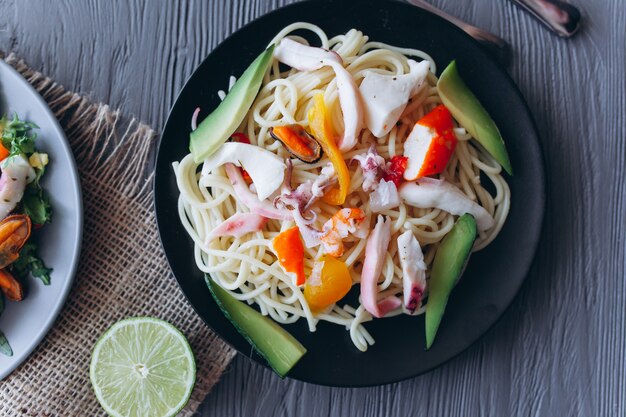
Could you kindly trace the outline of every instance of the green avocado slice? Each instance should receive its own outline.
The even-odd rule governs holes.
[[[212,113],[208,115],[190,135],[190,150],[196,163],[200,163],[212,154],[232,135],[243,120],[253,103],[258,93],[264,76],[272,61],[274,45],[272,45],[255,59],[236,82],[224,99]]]
[[[458,72],[456,61],[452,61],[443,72],[437,84],[438,91],[443,103],[462,127],[466,129],[497,161],[509,175],[513,174],[511,163],[501,134],[493,120],[475,96],[464,83]]]
[[[246,304],[237,300],[217,284],[213,283],[209,277],[205,275],[205,280],[214,299],[227,319],[232,323],[237,330],[268,363],[277,374],[282,378],[291,370],[307,351],[305,347],[290,334],[270,318],[264,316]]]
[[[432,345],[445,310],[450,293],[458,281],[470,256],[477,232],[475,218],[469,214],[464,214],[457,221],[451,230],[444,238],[435,255],[429,283],[429,292],[425,315],[426,329],[426,349],[429,349]]]

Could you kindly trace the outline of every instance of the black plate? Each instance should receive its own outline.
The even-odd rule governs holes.
[[[470,346],[497,321],[517,293],[529,269],[538,243],[544,210],[544,173],[538,135],[530,112],[518,89],[506,73],[482,51],[476,42],[454,26],[436,16],[410,5],[392,0],[354,0],[335,2],[326,0],[298,3],[263,16],[232,35],[212,51],[187,82],[171,111],[159,146],[155,185],[155,203],[160,236],[171,267],[183,291],[196,311],[212,329],[247,357],[252,349],[224,317],[212,300],[194,260],[192,242],[178,220],[177,209],[178,192],[170,162],[183,158],[188,152],[188,137],[191,116],[197,105],[203,109],[202,117],[218,104],[217,90],[226,88],[230,74],[239,76],[281,28],[295,21],[309,21],[322,27],[330,37],[356,27],[374,40],[424,50],[434,58],[440,72],[452,59],[457,59],[462,76],[495,120],[505,138],[515,173],[509,180],[512,193],[512,204],[508,220],[497,240],[485,249],[473,256],[463,277],[451,297],[434,345],[429,351],[424,350],[424,318],[407,316],[375,321],[365,325],[377,342],[364,354],[351,344],[348,332],[340,326],[322,323],[316,333],[309,333],[304,320],[285,327],[308,349],[308,353],[292,371],[290,377],[309,382],[334,386],[368,386],[394,382],[421,374],[442,364]],[[254,360],[264,363],[257,355]]]

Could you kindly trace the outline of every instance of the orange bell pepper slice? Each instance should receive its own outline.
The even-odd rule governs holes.
[[[296,285],[300,286],[304,284],[306,279],[304,269],[304,247],[301,240],[298,227],[296,226],[282,232],[273,239],[272,245],[278,257],[278,260],[283,269],[288,273],[294,273],[296,277]]]
[[[342,205],[345,201],[350,185],[350,177],[348,169],[342,154],[338,148],[335,141],[332,128],[325,104],[323,94],[319,93],[314,98],[314,105],[308,112],[309,127],[313,135],[321,145],[324,152],[328,157],[334,168],[338,179],[338,186],[327,191],[322,200],[331,205]]]
[[[304,287],[304,296],[309,306],[314,313],[321,311],[340,300],[348,293],[352,285],[352,280],[348,268],[344,262],[327,255],[321,258],[319,262],[323,262],[321,273],[318,277],[311,276]]]

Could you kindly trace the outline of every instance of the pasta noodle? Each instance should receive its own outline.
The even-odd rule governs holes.
[[[281,268],[272,250],[271,241],[277,234],[293,226],[291,221],[269,220],[262,231],[250,233],[238,238],[226,236],[214,239],[207,245],[204,240],[214,228],[233,214],[248,211],[237,199],[222,166],[200,181],[199,165],[188,155],[179,162],[173,164],[179,190],[178,211],[183,225],[195,244],[194,256],[199,269],[238,299],[258,306],[261,312],[280,323],[292,323],[304,318],[310,331],[315,331],[320,321],[344,325],[357,349],[364,351],[375,342],[363,324],[373,319],[361,304],[351,306],[342,301],[315,316],[307,304],[302,291]],[[329,38],[319,27],[306,23],[295,23],[281,30],[270,43],[276,43],[297,30],[309,30],[318,37],[321,47],[335,51],[341,56],[346,68],[358,85],[367,71],[398,75],[408,73],[407,59],[429,60],[431,72],[418,93],[412,98],[397,124],[387,136],[377,139],[367,130],[363,129],[358,145],[343,157],[348,162],[356,155],[365,154],[374,140],[377,152],[386,159],[403,154],[403,143],[416,121],[441,102],[436,89],[435,64],[427,54],[419,50],[395,47],[378,42],[372,42],[360,31],[353,29],[344,34]],[[307,114],[315,94],[322,92],[330,112],[332,123],[339,132],[344,128],[333,69],[326,67],[305,73],[294,69],[283,73],[275,60],[252,107],[238,130],[247,134],[251,142],[285,158],[290,156],[283,146],[269,135],[269,127],[295,123],[308,126]],[[441,176],[483,207],[494,217],[495,226],[480,232],[474,246],[475,251],[482,249],[496,237],[505,221],[510,207],[510,192],[499,165],[463,128],[455,128],[458,144],[453,155]],[[379,291],[386,295],[402,295],[402,271],[397,260],[397,237],[406,230],[411,230],[424,249],[425,263],[430,267],[439,242],[451,229],[455,220],[454,216],[438,209],[420,209],[402,203],[399,207],[381,213],[392,219],[392,237],[379,285]],[[350,269],[354,285],[359,283],[366,241],[351,236],[343,240],[347,249],[341,258]],[[361,188],[363,176],[357,164],[348,164],[351,178],[350,190],[344,207],[368,207],[368,196]],[[293,181],[297,183],[316,178],[329,159],[324,156],[318,163],[309,164],[293,159]],[[335,213],[338,207],[318,202],[318,223],[322,224]],[[321,255],[321,248],[305,249],[305,272],[310,273],[315,259]],[[423,301],[414,314],[423,314],[426,305]],[[491,182],[491,191],[482,186],[485,181]],[[408,312],[397,310],[389,316]],[[307,42],[302,37],[293,37],[300,42]]]

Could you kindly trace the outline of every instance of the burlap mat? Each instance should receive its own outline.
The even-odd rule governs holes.
[[[4,59],[19,71],[46,100],[67,135],[77,163],[82,186],[84,210],[84,230],[82,252],[75,282],[65,305],[54,326],[32,356],[0,384],[0,416],[93,416],[105,414],[97,402],[90,385],[88,371],[91,352],[98,337],[115,322],[125,317],[147,315],[163,318],[175,325],[185,333],[195,353],[197,365],[197,383],[190,402],[180,415],[187,416],[192,414],[218,379],[234,355],[234,351],[214,335],[191,309],[172,276],[160,244],[152,204],[152,178],[149,174],[149,158],[157,133],[149,127],[132,120],[126,122],[119,113],[102,104],[92,104],[85,97],[69,92],[40,73],[31,69],[12,54]]]

